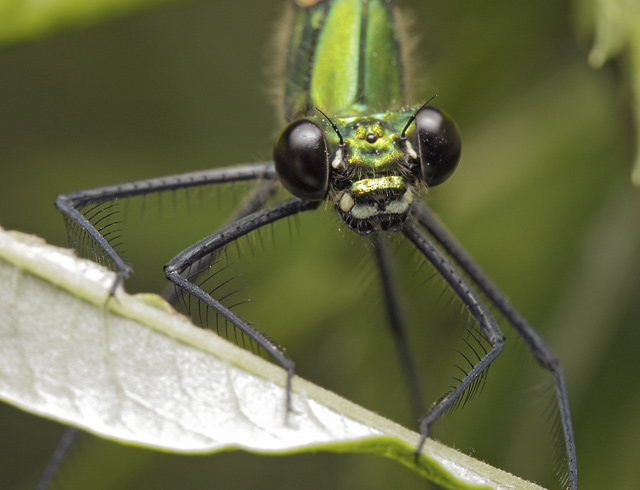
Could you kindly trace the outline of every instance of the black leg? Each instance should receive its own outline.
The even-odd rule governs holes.
[[[266,225],[300,212],[315,209],[319,206],[319,202],[310,202],[296,198],[292,198],[251,214],[235,222],[205,238],[183,251],[165,265],[165,275],[171,282],[184,291],[202,302],[231,323],[239,330],[267,352],[271,357],[287,371],[286,402],[287,410],[291,412],[291,379],[294,373],[294,364],[273,341],[254,329],[246,322],[181,274],[191,269],[193,265],[200,262],[202,258],[215,254],[223,247],[243,236]]]
[[[222,227],[225,227],[258,210],[263,207],[266,203],[276,192],[280,186],[278,182],[273,180],[266,180],[258,184],[243,200],[231,216],[227,219]],[[162,291],[161,296],[171,304],[175,304],[178,299],[176,289],[173,285],[169,285]],[[199,270],[203,264],[214,262],[217,254],[213,253],[200,259],[200,261],[192,266],[192,270]]]
[[[393,281],[391,266],[383,236],[375,234],[373,240],[374,252],[379,269],[382,288],[390,328],[393,335],[407,385],[414,414],[419,419],[424,413],[424,407],[415,368],[407,341],[404,323],[401,315],[397,296]]]
[[[278,187],[277,178],[272,163],[257,163],[237,166],[199,171],[84,190],[58,196],[55,205],[67,218],[79,226],[107,256],[117,268],[117,278],[111,289],[111,295],[120,283],[130,274],[131,268],[119,255],[107,239],[109,232],[97,228],[98,223],[93,223],[77,209],[90,204],[105,202],[117,199],[162,192],[172,190],[221,183],[264,179],[244,201],[230,220],[230,223],[258,209],[270,198]],[[45,489],[63,458],[73,444],[80,430],[71,426],[64,434],[35,487],[37,489]],[[171,287],[172,293],[175,288]]]
[[[218,183],[265,179],[272,180],[277,179],[273,164],[269,162],[252,164],[193,172],[158,178],[149,179],[79,191],[58,196],[55,205],[66,217],[82,229],[104,253],[116,268],[117,277],[111,289],[112,296],[118,285],[127,278],[132,271],[131,267],[126,263],[96,226],[78,210],[82,207],[92,203],[100,203],[122,198]]]
[[[415,203],[414,215],[420,224],[424,226],[435,239],[454,259],[488,299],[496,307],[522,338],[534,355],[538,363],[551,373],[554,383],[557,402],[566,454],[566,466],[567,488],[573,490],[577,489],[577,465],[575,445],[566,386],[564,377],[560,363],[542,338],[477,265],[463,248],[434,214],[425,206],[421,203]]]
[[[453,406],[456,402],[501,352],[504,344],[504,338],[494,318],[464,278],[451,263],[442,252],[433,245],[427,236],[421,232],[409,220],[403,226],[402,231],[444,279],[476,321],[483,335],[487,339],[491,346],[490,350],[479,360],[454,389],[442,396],[431,408],[420,424],[421,438],[415,454],[420,452],[425,441],[428,436],[431,425],[449,409]]]
[[[68,427],[65,431],[49,460],[43,472],[38,481],[32,490],[45,490],[48,486],[51,479],[57,470],[58,467],[74,443],[80,431],[77,427]]]

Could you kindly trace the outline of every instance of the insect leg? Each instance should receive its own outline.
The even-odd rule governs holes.
[[[294,364],[273,341],[253,328],[239,317],[188,279],[182,275],[185,271],[189,271],[193,264],[197,263],[204,257],[214,254],[223,247],[252,231],[286,217],[295,215],[300,212],[314,209],[319,206],[319,202],[313,202],[292,198],[253,213],[235,222],[203,239],[183,251],[165,265],[165,275],[174,284],[189,294],[201,301],[231,323],[244,334],[261,347],[279,364],[287,371],[286,400],[287,411],[291,411],[291,379],[294,373]]]
[[[416,451],[418,455],[428,435],[431,425],[451,407],[456,401],[472,384],[501,352],[504,344],[504,338],[497,323],[487,308],[464,278],[441,251],[435,247],[429,238],[415,227],[412,222],[408,221],[403,226],[402,231],[450,286],[453,291],[476,321],[483,335],[487,339],[491,346],[488,352],[482,357],[478,361],[454,389],[442,396],[431,408],[420,424],[421,439]]]
[[[162,192],[170,190],[230,182],[266,179],[255,188],[263,191],[256,190],[246,202],[236,213],[238,217],[244,208],[247,214],[251,212],[251,205],[262,196],[265,202],[270,196],[266,196],[266,187],[275,189],[277,177],[272,163],[257,163],[192,172],[158,178],[142,180],[78,191],[57,196],[55,205],[66,217],[78,225],[104,252],[116,267],[118,275],[111,289],[111,295],[115,292],[116,288],[131,272],[130,266],[120,257],[106,238],[78,209],[88,204],[110,201],[116,199]],[[71,427],[66,430],[34,488],[40,490],[46,489],[62,460],[73,444],[79,432],[77,428]]]
[[[48,486],[50,481],[77,438],[77,437],[81,430],[76,427],[67,427],[56,447],[40,477],[34,486],[32,490],[45,490]]]
[[[118,285],[128,277],[132,270],[130,266],[124,261],[105,237],[80,211],[82,207],[92,203],[101,203],[121,198],[157,193],[165,191],[219,183],[263,179],[277,180],[273,164],[269,162],[244,165],[199,171],[131,182],[78,191],[58,196],[55,203],[56,207],[70,220],[80,227],[104,253],[116,268],[117,276],[111,289],[112,296]]]
[[[415,202],[414,215],[420,224],[424,226],[435,239],[454,259],[461,269],[465,271],[474,283],[498,309],[504,317],[519,334],[532,352],[540,366],[551,373],[553,379],[565,446],[566,456],[566,471],[568,479],[567,488],[573,490],[577,489],[577,465],[575,443],[573,432],[566,384],[560,363],[543,339],[518,311],[480,268],[441,222],[425,205]]]
[[[250,192],[243,200],[231,216],[227,219],[223,225],[224,227],[260,209],[275,194],[279,187],[278,182],[273,180],[266,180],[261,182],[255,187]],[[173,285],[169,285],[162,291],[161,296],[171,304],[175,304],[178,298],[176,289]],[[209,262],[214,262],[218,253],[212,253],[202,258],[191,267],[195,270],[199,270],[202,264]]]
[[[380,277],[389,325],[392,332],[408,388],[414,413],[418,419],[424,414],[424,407],[414,364],[407,341],[405,325],[401,315],[398,299],[393,281],[391,265],[383,236],[376,233],[373,237],[374,253],[380,273]]]

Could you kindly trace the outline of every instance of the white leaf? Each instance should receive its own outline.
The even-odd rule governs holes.
[[[221,338],[214,333],[194,326],[156,295],[128,295],[121,289],[109,300],[109,291],[115,274],[90,261],[78,259],[69,250],[52,247],[36,237],[0,230],[0,397],[18,408],[73,425],[113,440],[172,452],[203,453],[235,448],[276,453],[322,449],[340,452],[368,452],[389,456],[448,488],[468,488],[469,483],[490,488],[538,488],[429,439],[418,461],[412,454],[420,436],[295,376],[293,382],[293,414],[285,411],[285,371]]]

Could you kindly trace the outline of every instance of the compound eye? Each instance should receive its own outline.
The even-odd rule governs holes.
[[[427,185],[432,186],[442,183],[455,171],[461,154],[461,140],[458,128],[454,121],[445,112],[430,106],[426,106],[417,113],[415,120],[417,131],[419,153],[422,175]]]
[[[328,191],[329,161],[326,144],[323,132],[317,124],[309,120],[301,119],[290,123],[280,135],[275,145],[274,152],[275,169],[282,183],[294,196],[308,200],[322,200]]]

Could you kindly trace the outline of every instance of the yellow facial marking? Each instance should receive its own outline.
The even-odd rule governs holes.
[[[356,198],[360,197],[377,190],[388,190],[395,189],[403,191],[407,189],[403,178],[399,176],[387,176],[377,178],[365,179],[354,182],[351,187],[351,195]]]

